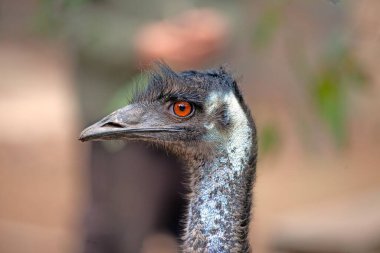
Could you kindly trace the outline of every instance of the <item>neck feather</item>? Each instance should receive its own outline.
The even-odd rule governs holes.
[[[225,137],[225,145],[218,148],[212,157],[205,160],[201,159],[193,161],[190,166],[193,174],[193,180],[190,185],[191,191],[189,203],[188,214],[184,238],[183,252],[210,252],[214,253],[231,252],[249,252],[249,244],[247,239],[250,214],[251,200],[251,189],[254,178],[254,169],[251,165],[252,152],[256,145],[252,139],[252,131],[248,120],[241,118],[234,119],[235,124],[231,135]]]
[[[193,183],[193,188],[189,203],[187,226],[186,228],[183,247],[185,252],[248,252],[249,246],[247,238],[250,213],[251,199],[251,189],[253,177],[253,169],[247,167],[247,164],[232,168],[230,157],[218,156],[214,160],[202,165],[201,172],[198,177]]]
[[[191,191],[184,238],[183,252],[249,252],[249,244],[247,238],[251,204],[251,190],[254,177],[256,153],[256,135],[253,122],[249,120],[250,115],[245,113],[235,96],[231,93],[226,95],[224,99],[228,113],[229,128],[222,132],[216,128],[214,123],[206,124],[209,134],[205,136],[206,143],[216,141],[217,145],[213,148],[214,152],[210,153],[198,152],[198,154],[203,153],[203,157],[194,156],[187,161],[192,174]],[[211,95],[209,100],[213,102],[208,106],[211,116],[216,103]]]

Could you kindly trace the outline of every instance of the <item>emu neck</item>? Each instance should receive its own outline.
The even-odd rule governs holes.
[[[191,192],[183,248],[184,252],[203,252],[216,253],[239,252],[249,252],[249,244],[247,239],[251,202],[251,191],[254,169],[249,165],[255,163],[256,142],[253,136],[255,130],[236,98],[233,94],[227,94],[224,101],[227,109],[218,123],[224,126],[224,131],[219,129],[213,122],[206,123],[205,127],[208,131],[204,140],[211,145],[216,144],[211,149],[216,152],[208,153],[197,151],[201,157],[188,160],[192,175]],[[218,101],[214,101],[211,94],[208,114],[212,115]]]
[[[245,149],[239,155],[238,148],[234,148],[229,155],[217,155],[207,162],[203,162],[196,165],[193,171],[197,174],[192,184],[192,193],[190,197],[187,226],[184,244],[184,252],[248,252],[249,248],[247,239],[251,197],[252,169],[248,168],[248,159],[250,151],[248,147],[240,147]]]

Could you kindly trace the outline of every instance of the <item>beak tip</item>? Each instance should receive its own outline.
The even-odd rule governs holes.
[[[86,140],[81,134],[78,138],[79,141],[83,142],[87,141]]]
[[[80,134],[78,138],[79,141],[84,142],[88,141],[89,140],[89,136],[87,132],[88,132],[86,128],[85,130],[83,130]]]

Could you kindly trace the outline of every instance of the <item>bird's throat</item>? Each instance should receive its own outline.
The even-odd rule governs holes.
[[[207,163],[198,164],[199,168],[194,168],[196,175],[191,187],[192,191],[189,202],[188,217],[184,239],[184,246],[183,248],[185,252],[247,252],[249,248],[247,238],[251,198],[251,188],[253,177],[253,169],[248,167],[248,162],[244,159],[233,159],[232,157],[219,155]],[[251,150],[243,150],[247,154]]]

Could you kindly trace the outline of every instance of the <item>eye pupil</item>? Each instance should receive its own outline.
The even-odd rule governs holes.
[[[185,111],[186,107],[184,104],[180,104],[179,106],[179,110],[184,111]]]

